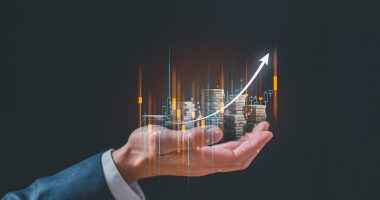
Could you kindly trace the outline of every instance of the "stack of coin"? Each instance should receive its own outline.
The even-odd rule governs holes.
[[[225,110],[224,119],[224,139],[225,141],[229,141],[238,139],[244,135],[246,127],[245,108],[246,97],[244,95],[240,96],[239,96],[237,100],[233,103]],[[236,96],[231,95],[228,97],[228,101],[232,101],[235,97]]]
[[[184,122],[182,123],[185,124],[187,129],[192,128],[194,125],[194,123],[185,123],[194,120],[196,117],[196,106],[194,102],[190,101],[186,101],[184,102],[178,102],[178,107],[181,111],[181,118],[180,122]]]
[[[207,116],[212,114],[220,110],[224,105],[224,97],[225,99],[224,90],[222,89],[202,89],[201,92],[201,100],[202,112],[202,116]],[[220,127],[221,128],[223,128],[223,116],[221,112],[217,114],[207,118],[206,121],[206,125],[216,125]]]
[[[246,131],[248,132],[251,132],[254,126],[255,126],[259,123],[266,120],[267,116],[266,115],[266,110],[265,112],[266,106],[264,105],[248,105],[246,110],[247,112],[247,127]]]

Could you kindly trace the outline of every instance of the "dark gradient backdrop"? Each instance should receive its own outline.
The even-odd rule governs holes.
[[[346,1],[306,1],[300,0],[276,1],[179,1],[99,2],[56,2],[14,1],[4,6],[1,42],[1,86],[6,88],[1,90],[0,163],[0,197],[7,191],[23,188],[39,177],[50,175],[94,154],[112,147],[116,148],[125,143],[130,132],[137,127],[137,64],[143,64],[146,87],[151,87],[156,82],[160,84],[166,79],[167,51],[168,40],[172,40],[174,63],[180,74],[186,73],[192,64],[196,69],[190,73],[190,77],[200,73],[209,56],[252,55],[256,56],[277,46],[279,54],[279,122],[271,127],[275,137],[247,170],[228,174],[218,174],[200,178],[159,177],[140,181],[148,199],[356,199],[379,199],[379,131],[377,125],[379,118],[379,81],[377,77],[379,65],[379,23],[378,6],[362,1],[359,5]]]

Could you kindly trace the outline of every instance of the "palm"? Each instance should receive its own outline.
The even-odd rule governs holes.
[[[273,135],[268,131],[268,123],[263,123],[254,129],[252,133],[247,133],[240,141],[232,141],[225,143],[209,146],[204,146],[196,148],[189,148],[184,150],[180,150],[172,151],[168,153],[162,154],[157,158],[155,160],[156,165],[160,165],[160,175],[196,176],[200,176],[217,172],[223,172],[234,171],[244,169],[249,166],[249,165],[266,143]],[[186,145],[193,146],[194,144],[191,145],[182,140],[182,145]]]

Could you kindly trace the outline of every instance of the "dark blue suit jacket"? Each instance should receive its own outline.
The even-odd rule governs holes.
[[[64,170],[52,176],[39,179],[35,181],[28,187],[20,191],[10,192],[3,197],[2,200],[14,200],[29,199],[27,200],[45,199],[58,200],[63,199],[67,200],[82,199],[92,199],[109,200],[114,199],[106,183],[102,167],[101,158],[102,154],[98,154]]]

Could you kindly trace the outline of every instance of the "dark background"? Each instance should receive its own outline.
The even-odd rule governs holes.
[[[167,52],[168,41],[172,40],[174,63],[179,70],[186,60],[203,63],[207,55],[249,55],[253,52],[268,51],[277,45],[279,56],[279,121],[271,127],[274,137],[250,167],[246,171],[196,178],[160,177],[140,181],[148,199],[380,199],[378,190],[380,185],[378,145],[380,131],[376,128],[379,118],[379,81],[377,77],[379,70],[379,6],[363,1],[358,4],[346,1],[230,1],[178,1],[100,2],[55,2],[15,1],[3,7],[2,43],[1,86],[6,88],[1,90],[0,165],[0,196],[9,191],[23,188],[39,177],[51,175],[87,157],[110,148],[117,148],[126,142],[129,134],[137,127],[137,64],[143,64],[148,86],[166,78]]]

